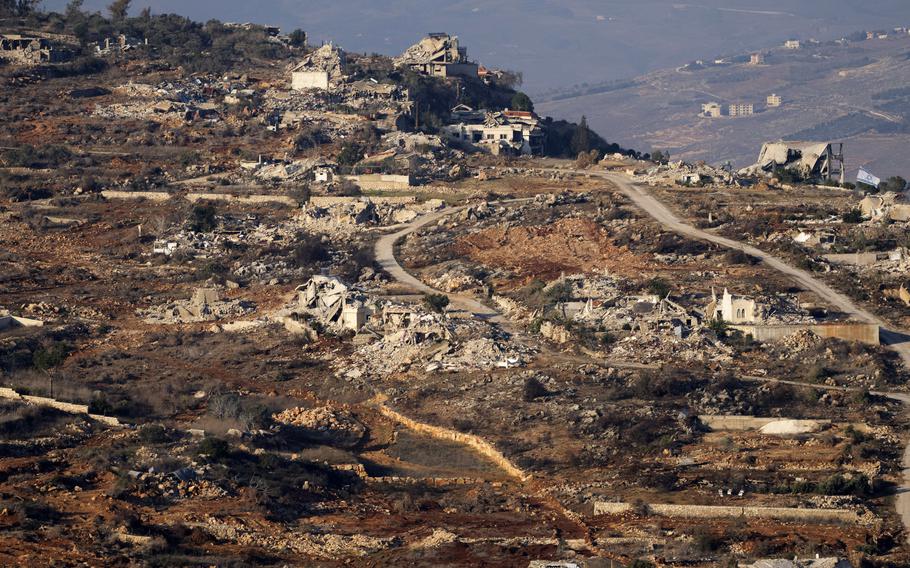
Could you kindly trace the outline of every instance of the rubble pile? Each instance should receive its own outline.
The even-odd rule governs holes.
[[[630,360],[639,360],[658,361],[671,359],[689,362],[708,362],[729,363],[733,361],[734,349],[718,340],[713,332],[697,329],[684,338],[680,338],[672,333],[657,333],[632,335],[619,340],[613,344],[610,350],[610,356]]]
[[[647,169],[644,173],[636,174],[633,178],[636,183],[642,183],[651,186],[680,185],[684,186],[715,187],[741,186],[740,179],[730,171],[703,164],[691,164],[680,161],[660,165]]]
[[[482,291],[484,287],[484,283],[473,274],[473,270],[461,264],[455,264],[443,272],[432,277],[429,282],[432,287],[447,293]]]
[[[343,78],[345,74],[346,62],[346,54],[342,49],[330,43],[328,43],[311,52],[300,62],[296,65],[292,67],[291,71],[322,71],[326,72],[331,80],[339,80]]]
[[[814,348],[822,341],[820,337],[808,330],[800,330],[781,339],[776,347],[788,358],[799,357],[806,351]]]
[[[353,447],[361,441],[366,433],[366,427],[346,410],[328,407],[320,407],[309,409],[298,407],[293,407],[273,415],[273,420],[282,425],[292,426],[306,430],[308,435],[319,441],[347,447]]]
[[[129,472],[134,481],[133,494],[138,499],[168,498],[175,499],[197,498],[206,499],[218,499],[226,496],[230,493],[214,482],[201,478],[197,472],[190,468],[184,468],[170,474],[166,474],[151,472]]]
[[[312,277],[306,284],[297,287],[298,298],[295,313],[302,313],[313,317],[324,327],[357,331],[366,323],[366,319],[371,312],[366,306],[368,300],[366,296],[360,292],[350,288],[338,279],[333,277],[317,275]]]
[[[362,557],[399,546],[400,542],[399,537],[387,538],[372,537],[364,534],[347,535],[335,534],[305,534],[298,531],[281,530],[277,527],[271,527],[267,532],[248,527],[243,520],[235,518],[219,519],[208,517],[203,522],[196,524],[199,528],[218,540],[234,543],[241,546],[254,546],[262,549],[283,552],[291,552],[309,557],[328,559],[338,559],[348,557]]]
[[[439,200],[428,200],[422,204],[398,202],[387,200],[362,198],[325,205],[309,205],[295,216],[295,221],[301,228],[311,232],[325,233],[331,238],[346,239],[371,227],[386,226],[409,222],[421,214],[441,208],[445,204]]]
[[[551,207],[573,204],[587,203],[590,199],[589,193],[580,193],[564,191],[560,193],[543,193],[537,194],[534,198],[534,203],[541,204]]]
[[[157,307],[137,310],[137,314],[147,323],[156,324],[190,323],[212,321],[234,318],[247,314],[255,310],[255,305],[251,302],[239,299],[235,300],[220,300],[217,290],[210,288],[198,288],[191,299],[174,301]]]
[[[385,336],[374,342],[360,347],[352,357],[351,363],[355,369],[340,365],[339,373],[350,376],[352,372],[356,375],[368,374],[382,376],[406,371],[415,366],[422,366],[427,372],[472,369],[507,368],[525,365],[535,353],[533,349],[503,336],[491,325],[471,319],[452,318],[445,314],[427,313],[415,307],[386,306],[383,313]]]

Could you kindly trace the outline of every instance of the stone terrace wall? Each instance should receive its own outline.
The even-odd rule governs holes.
[[[856,511],[845,509],[809,509],[774,507],[678,505],[670,504],[650,504],[646,507],[653,514],[671,517],[696,518],[735,518],[739,517],[818,522],[837,522],[860,523],[862,519]],[[594,514],[620,514],[630,512],[633,508],[633,504],[625,503],[595,502],[594,507]]]
[[[439,439],[451,441],[468,446],[492,461],[511,477],[524,481],[529,478],[527,474],[513,464],[500,452],[487,442],[476,436],[455,431],[419,422],[403,415],[390,408],[381,402],[378,407],[381,414],[417,432]]]

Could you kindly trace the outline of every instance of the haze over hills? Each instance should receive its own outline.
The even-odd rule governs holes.
[[[269,2],[240,2],[236,0],[199,0],[188,2],[174,0],[134,1],[133,12],[149,5],[155,13],[176,12],[198,20],[248,21],[281,26],[286,31],[302,27],[314,42],[333,40],[349,50],[397,54],[428,31],[445,31],[460,35],[471,56],[488,65],[523,71],[526,90],[533,95],[555,87],[631,77],[694,59],[767,47],[790,37],[831,39],[858,29],[889,27],[897,20],[910,20],[906,0],[876,0],[868,3],[851,0],[767,0],[759,4],[742,0],[703,0],[694,4],[660,0],[500,0],[496,2],[481,0],[408,0],[331,2],[326,0],[277,0]],[[110,0],[87,0],[85,8],[102,11]],[[45,9],[63,10],[67,0],[46,0]]]
[[[761,65],[751,65],[745,56],[731,64],[657,71],[619,85],[591,86],[591,90],[610,89],[598,94],[573,96],[536,104],[539,112],[567,118],[586,116],[593,128],[623,145],[644,150],[656,149],[669,150],[672,156],[689,161],[703,160],[716,165],[730,160],[737,168],[753,164],[763,142],[780,139],[844,141],[850,177],[861,165],[884,176],[910,174],[905,150],[910,139],[910,89],[905,88],[910,77],[910,34],[892,34],[886,39],[805,45],[797,51],[780,47],[765,51],[766,62]],[[729,104],[754,104],[755,116],[706,118],[700,115],[702,103],[718,102],[726,109]],[[766,106],[766,97],[773,93],[782,96],[783,106],[775,108]]]

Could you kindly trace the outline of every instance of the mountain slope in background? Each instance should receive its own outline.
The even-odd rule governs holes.
[[[572,118],[586,114],[590,125],[610,140],[639,150],[666,149],[675,157],[690,161],[703,160],[713,163],[733,162],[738,168],[752,164],[763,142],[780,139],[844,141],[850,175],[861,165],[881,174],[910,176],[906,149],[910,143],[910,44],[910,34],[844,44],[831,42],[796,50],[778,48],[767,52],[766,64],[755,66],[743,63],[708,67],[696,70],[671,69],[650,73],[604,93],[538,103],[538,111],[558,117]],[[699,116],[702,103],[754,103],[756,115],[748,117],[706,118]],[[783,106],[771,109],[765,105],[766,97],[774,92],[783,98]]]
[[[774,44],[790,37],[834,38],[858,29],[889,27],[894,20],[910,19],[906,0],[765,0],[762,4],[744,0],[702,0],[695,5],[665,0],[454,0],[277,0],[261,2],[230,0],[155,0],[134,0],[133,12],[150,5],[154,12],[176,12],[198,20],[248,21],[281,26],[286,32],[298,27],[307,31],[314,42],[332,40],[352,51],[397,54],[428,31],[446,31],[459,35],[473,57],[489,65],[523,71],[526,90],[534,94],[556,87],[630,77],[712,54],[734,53]],[[102,10],[111,0],[86,0],[85,9]],[[44,0],[45,9],[63,10],[67,0]]]

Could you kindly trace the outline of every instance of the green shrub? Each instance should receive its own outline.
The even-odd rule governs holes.
[[[842,219],[844,223],[857,224],[862,222],[863,218],[862,211],[858,208],[854,208],[842,214]]]
[[[662,298],[666,297],[671,290],[670,285],[664,280],[658,277],[648,281],[647,288],[650,293]]]
[[[216,210],[212,204],[198,204],[192,208],[188,222],[190,230],[197,232],[208,232],[212,231],[217,227]]]
[[[197,455],[206,456],[214,461],[221,461],[227,458],[230,454],[230,446],[226,441],[218,438],[211,437],[207,437],[200,442],[197,448]]]
[[[538,398],[545,397],[553,394],[535,377],[529,377],[525,382],[523,389],[523,398],[525,402],[532,402]]]
[[[441,294],[424,294],[424,303],[426,307],[432,311],[439,313],[443,312],[450,302],[448,296]]]
[[[139,430],[139,438],[143,443],[152,444],[162,444],[168,442],[170,438],[168,430],[163,426],[159,424],[148,424]]]
[[[40,371],[46,371],[51,368],[58,366],[64,361],[71,351],[70,346],[64,343],[55,343],[46,347],[42,347],[34,352],[32,357],[32,361],[34,368]]]

